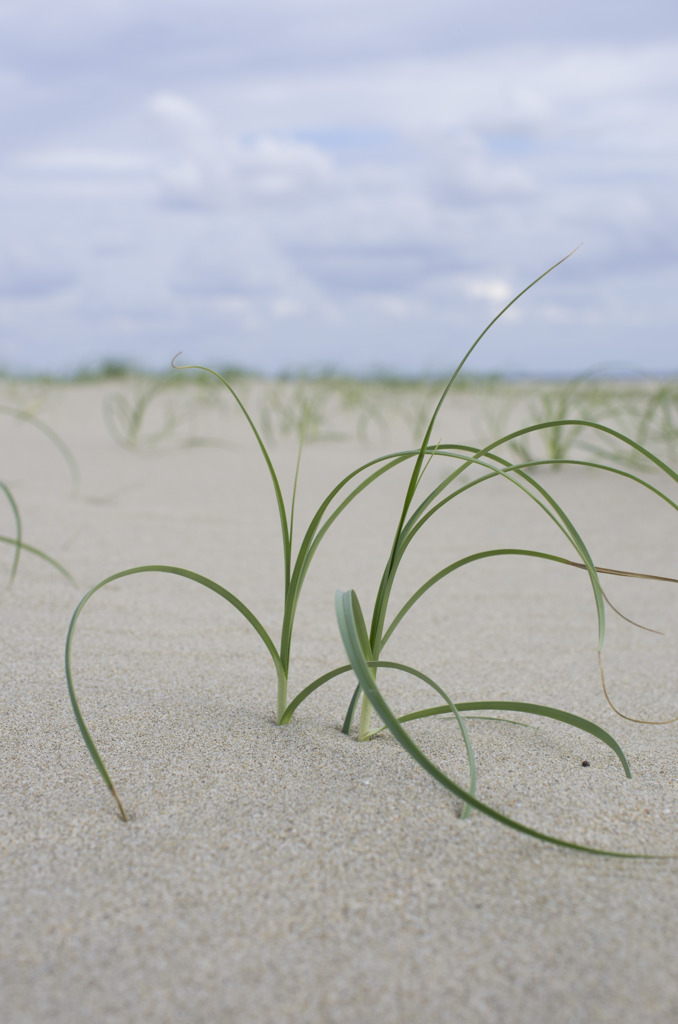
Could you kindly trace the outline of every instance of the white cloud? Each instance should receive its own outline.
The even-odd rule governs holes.
[[[470,298],[484,300],[500,306],[508,302],[512,295],[512,290],[508,282],[495,278],[462,278],[456,283],[460,290]]]
[[[81,177],[86,178],[113,177],[149,174],[150,162],[140,154],[98,150],[70,149],[54,149],[36,153],[19,162],[19,168],[46,176]]]
[[[57,258],[57,253],[25,246],[4,252],[0,258],[0,299],[8,300],[29,300],[49,297],[72,288],[77,279],[73,268],[67,266]]]
[[[513,344],[526,346],[548,326],[586,333],[590,342],[536,349],[545,366],[582,358],[614,328],[617,343],[631,345],[634,333],[651,323],[656,365],[674,363],[678,302],[672,280],[678,270],[678,41],[669,6],[655,0],[633,18],[624,5],[576,1],[562,8],[473,2],[354,0],[194,0],[113,0],[98,4],[67,0],[55,7],[36,0],[0,7],[0,105],[8,115],[0,150],[0,299],[8,337],[32,338],[36,363],[67,349],[91,360],[122,334],[131,353],[154,362],[189,344],[215,352],[227,332],[247,362],[258,359],[270,369],[308,358],[378,364],[382,349],[407,360],[447,361],[450,325],[468,333],[543,267],[583,240],[583,251],[521,305],[521,335],[511,335]],[[49,309],[51,336],[61,339],[48,353],[39,342]],[[477,359],[499,357],[490,340]],[[407,348],[407,332],[418,338],[416,355]]]
[[[202,237],[199,245],[186,249],[178,262],[171,283],[173,289],[177,294],[206,298],[212,296],[235,298],[268,296],[279,288],[285,276],[286,268],[275,252],[264,240],[253,235],[246,223],[221,220],[218,239],[213,235]]]
[[[210,127],[209,119],[203,110],[183,96],[168,92],[154,94],[148,101],[149,112],[176,134],[181,141],[193,139],[204,135]]]

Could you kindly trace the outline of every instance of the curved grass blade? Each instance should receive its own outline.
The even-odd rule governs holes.
[[[26,551],[40,558],[49,564],[68,580],[71,584],[75,585],[75,580],[69,572],[63,565],[43,551],[29,544],[23,542],[19,542],[14,538],[4,536],[0,536],[0,542],[9,544],[23,551]]]
[[[606,568],[595,566],[581,538],[559,504],[551,497],[548,491],[525,471],[531,464],[512,465],[501,458],[501,466],[492,468],[490,473],[474,479],[448,495],[423,514],[430,502],[432,494],[425,499],[406,524],[393,567],[393,574],[412,538],[438,510],[465,490],[500,475],[514,483],[542,508],[568,538],[584,560],[584,564],[565,559],[563,563],[587,570],[594,591],[598,620],[599,639],[598,644],[602,689],[608,703],[615,712],[640,724],[670,724],[678,718],[655,720],[640,719],[622,714],[610,699],[605,682],[601,655],[605,635],[604,602],[626,621],[643,629],[649,629],[623,615],[608,599],[598,579],[598,572],[621,576],[665,582],[678,582],[675,578]],[[646,488],[677,510],[678,505],[665,493],[634,473],[604,464],[592,463],[587,460],[562,460],[568,463],[610,472],[628,479]],[[422,593],[458,565],[453,565],[434,577],[416,592],[406,609],[402,610],[382,637],[382,648],[405,612],[421,597]],[[678,481],[678,474],[653,455],[652,460]],[[450,480],[459,475],[457,470],[432,492],[436,497]],[[466,458],[458,453],[441,449],[437,454],[457,458]],[[645,452],[644,448],[614,430],[614,436],[625,439],[634,447]],[[544,503],[524,485],[531,484],[537,492],[545,498]],[[469,455],[469,461],[484,466],[485,461]],[[380,620],[380,627],[383,631],[384,606]],[[388,599],[390,586],[384,590],[384,599]],[[521,480],[513,479],[514,472]],[[488,458],[500,458],[492,454]]]
[[[150,433],[142,434],[143,423],[149,408],[158,396],[167,397],[169,392],[177,389],[176,377],[163,377],[147,386],[132,404],[124,394],[113,394],[105,397],[102,404],[104,421],[113,440],[126,449],[132,451],[146,450],[151,451],[162,445],[164,449],[201,447],[220,448],[226,447],[226,442],[220,439],[200,436],[177,436],[179,429],[190,417],[187,409],[177,409],[166,404],[162,411],[163,417],[161,425]]]
[[[414,512],[404,527],[402,544],[406,545],[410,543],[410,534],[416,533],[436,512],[455,497],[474,486],[500,475],[511,479],[511,473],[516,473],[527,483],[534,485],[534,481],[527,471],[540,466],[553,466],[555,461],[559,465],[573,465],[612,473],[628,479],[647,489],[678,511],[678,504],[665,493],[640,476],[617,466],[580,459],[540,459],[516,463],[512,463],[493,452],[463,445],[439,445],[436,454],[450,458],[458,458],[465,464],[447,476],[427,497]],[[490,469],[489,473],[470,481],[447,496],[431,508],[432,501],[438,496],[471,465]],[[547,495],[546,489],[537,484],[536,488]],[[499,465],[491,465],[496,461]],[[489,464],[486,459],[492,460]]]
[[[350,661],[364,692],[395,739],[428,774],[456,796],[493,819],[521,833],[557,846],[594,854],[629,859],[657,859],[652,855],[609,850],[576,843],[547,834],[520,823],[479,800],[452,780],[427,757],[402,726],[380,692],[372,673],[363,656],[358,636],[356,617],[361,614],[358,600],[354,591],[336,592],[335,605],[340,632]]]
[[[492,466],[489,476],[479,478],[478,482],[500,475],[516,485],[543,509],[573,545],[587,567],[596,605],[600,650],[603,646],[605,631],[605,613],[603,593],[598,580],[593,561],[583,540],[562,508],[541,485],[528,474],[518,470],[515,474],[523,479],[514,479],[511,473],[512,468],[510,463],[506,466]],[[381,603],[378,608],[376,602],[372,622],[372,631],[370,635],[373,643],[377,643],[377,653],[380,653],[383,643],[384,622],[388,601],[398,565],[407,547],[416,533],[432,514],[449,501],[453,495],[442,500],[424,516],[420,513],[429,503],[430,495],[409,520],[394,548],[393,554],[382,579],[378,599]],[[487,466],[475,456],[463,456],[464,463]],[[439,454],[459,457],[454,453],[450,453],[441,448]],[[465,467],[463,466],[448,479],[456,478]],[[528,487],[537,491],[545,500],[540,500]],[[474,480],[456,493],[474,485]],[[441,491],[439,487],[434,491],[434,497]],[[418,515],[420,521],[414,522]]]
[[[373,648],[379,644],[379,620],[384,597],[382,590],[387,588],[392,578],[393,563],[396,558],[401,535],[408,513],[421,478],[422,468],[434,426],[441,408],[461,370],[482,339],[494,325],[518,300],[572,255],[576,249],[559,260],[536,278],[507,303],[489,323],[469,348],[449,379],[434,410],[425,432],[412,472],[403,504],[400,518],[395,534],[390,559],[381,582],[375,603],[370,632],[370,638]]]
[[[288,705],[278,723],[280,725],[285,725],[289,723],[294,713],[301,703],[316,690],[330,680],[348,672],[352,670],[350,665],[343,665],[324,674],[305,687]]]
[[[483,449],[483,453],[492,451],[499,446],[516,438],[540,430],[548,429],[558,426],[577,426],[588,427],[597,431],[610,435],[633,449],[678,483],[678,473],[662,459],[647,448],[627,435],[607,425],[584,419],[565,419],[545,422],[524,427],[510,433]],[[542,464],[553,463],[577,462],[577,460],[558,459],[552,460],[536,460]]]
[[[287,599],[285,605],[282,629],[280,654],[284,665],[289,666],[292,630],[297,607],[303,583],[315,553],[326,533],[348,505],[380,477],[405,461],[417,456],[419,450],[407,450],[373,458],[345,476],[329,493],[318,508],[309,525],[303,538],[296,556]],[[375,466],[380,466],[364,480],[359,483],[332,511],[323,523],[323,518],[334,500],[346,486],[360,474]]]
[[[4,405],[0,405],[0,412],[11,416],[19,420],[30,423],[47,437],[60,453],[68,467],[71,478],[73,494],[77,492],[80,480],[79,466],[70,448],[57,432],[42,420],[27,411]]]
[[[605,625],[603,601],[607,600],[597,579],[593,562],[580,536],[560,505],[554,500],[546,489],[525,472],[533,463],[514,465],[489,451],[494,445],[480,451],[464,446],[440,446],[437,455],[463,459],[464,463],[431,492],[406,523],[394,554],[382,580],[380,592],[382,602],[377,619],[373,618],[373,628],[377,636],[383,631],[386,606],[397,567],[413,537],[436,512],[463,491],[498,475],[503,476],[519,487],[549,515],[574,546],[585,563],[593,587],[597,610],[599,630],[599,650],[604,642]],[[470,464],[488,467],[485,458],[500,461],[500,466],[491,466],[488,474],[473,480],[448,495],[430,509],[431,502]],[[663,492],[636,475],[612,466],[580,460],[565,460],[570,463],[608,471],[624,476],[652,491],[677,510],[678,505]],[[678,476],[664,463],[647,452],[653,462],[678,481]],[[614,435],[642,451],[647,451],[617,431],[611,431]],[[527,487],[537,491],[546,501],[541,501]],[[529,430],[552,426],[548,423],[524,430]],[[539,464],[550,464],[550,460],[539,460]],[[514,472],[523,482],[513,478]],[[462,451],[469,452],[468,456],[460,455]],[[390,580],[386,579],[388,570],[391,574]],[[585,421],[591,426],[598,425]],[[606,432],[612,428],[602,428]]]
[[[446,566],[423,583],[405,603],[398,612],[383,635],[383,646],[388,641],[401,621],[414,605],[428,590],[445,577],[465,565],[487,558],[501,556],[517,556],[537,558],[562,564],[584,570],[589,568],[583,563],[577,563],[567,558],[538,550],[513,548],[503,548],[501,549],[488,549],[465,556]],[[636,578],[643,578],[678,583],[678,579],[674,579],[667,577],[659,577],[630,572],[626,572],[595,566],[596,572]]]
[[[415,456],[417,452],[407,451],[373,458],[348,474],[331,490],[318,508],[310,523],[302,540],[295,561],[290,583],[289,594],[285,606],[281,636],[281,659],[288,666],[291,648],[291,639],[295,615],[302,586],[314,555],[324,536],[345,508],[361,493],[377,479],[407,459]],[[324,523],[323,517],[333,501],[350,481],[375,465],[380,466],[355,487],[328,516]]]
[[[292,570],[292,534],[298,479],[306,424],[302,422],[289,521],[279,481],[266,445],[251,416],[237,393],[227,379],[209,367],[176,364],[176,356],[171,365],[178,369],[199,369],[213,376],[223,384],[235,400],[254,435],[265,461],[274,488],[282,533],[285,583],[283,620],[281,631],[280,656],[286,675],[289,667],[294,619],[302,586],[311,561],[322,538],[344,508],[375,479],[402,460],[411,456],[410,452],[402,455],[378,457],[359,467],[340,481],[322,503],[307,530],[303,539]],[[379,463],[385,463],[365,481],[361,482],[331,515],[321,528],[322,518],[333,500],[348,483],[362,472]],[[278,700],[278,722],[282,719],[285,709]]]
[[[431,502],[465,469],[473,463],[487,469],[488,463],[477,455],[478,450],[465,446],[437,445],[429,450],[431,458],[436,455],[461,459],[463,464],[432,491],[404,525],[400,539],[394,549],[380,585],[381,606],[378,612],[376,602],[369,643],[377,643],[379,653],[405,613],[428,588],[464,562],[448,567],[417,591],[408,606],[402,610],[384,634],[384,621],[388,600],[397,568],[410,542],[427,521],[441,508],[455,497],[477,484],[501,475],[520,488],[550,516],[586,562],[581,567],[588,570],[595,596],[599,627],[599,642],[602,646],[604,635],[604,593],[600,587],[592,560],[581,538],[561,508],[542,487],[533,480],[531,476],[497,455],[488,454],[490,472],[465,484],[430,508]],[[349,733],[358,693],[356,689],[346,714],[343,731]],[[533,493],[532,488],[542,493],[550,504],[551,509]],[[516,472],[523,480],[514,479],[510,472]],[[578,564],[565,559],[568,564]]]
[[[212,591],[223,598],[239,611],[254,629],[263,641],[273,660],[278,676],[279,688],[282,680],[286,683],[284,670],[277,651],[268,633],[253,613],[233,594],[210,579],[186,569],[165,565],[149,565],[131,568],[114,574],[101,581],[87,592],[75,609],[68,630],[65,652],[65,666],[69,694],[73,710],[82,736],[94,763],[116,802],[120,814],[124,822],[128,820],[121,802],[97,748],[85,723],[75,692],[71,664],[71,652],[75,626],[82,610],[94,594],[113,581],[141,573],[157,573],[172,574],[192,580]]]
[[[360,684],[358,683],[354,690],[346,712],[345,717],[341,732],[349,736],[352,725],[353,718],[361,690]]]
[[[395,452],[371,459],[346,475],[329,493],[318,508],[309,525],[299,548],[295,561],[290,584],[289,597],[285,604],[281,646],[281,657],[284,664],[289,665],[290,643],[294,618],[302,585],[316,551],[328,530],[349,504],[380,477],[405,461],[417,457],[419,449]],[[364,480],[359,483],[332,511],[323,523],[323,517],[327,512],[332,502],[353,479],[374,466],[380,466]],[[438,445],[428,450],[431,452],[438,452]]]
[[[678,721],[678,716],[660,720],[654,720],[642,719],[630,716],[619,710],[610,698],[607,688],[601,654],[599,652],[598,656],[602,687],[605,698],[612,710],[622,718],[633,723],[647,725],[667,725],[672,724]]]
[[[234,388],[226,378],[211,368],[196,364],[177,364],[176,360],[181,353],[178,353],[172,361],[172,366],[177,369],[198,369],[210,374],[222,383],[233,397],[244,416],[255,438],[266,464],[273,485],[282,533],[284,564],[285,597],[289,589],[291,569],[291,539],[286,508],[279,481],[269,453],[264,441],[252,418]]]
[[[142,443],[142,428],[147,412],[157,396],[165,394],[174,386],[174,379],[163,376],[146,385],[132,403],[124,394],[114,394],[106,397],[103,402],[104,419],[111,435],[120,445],[130,450],[138,449]],[[143,439],[143,445],[151,448],[171,435],[178,425],[178,418],[174,409],[165,406],[163,410],[163,422],[156,430]]]
[[[477,774],[475,758],[472,745],[465,721],[460,713],[459,707],[431,677],[417,669],[399,662],[385,661],[378,661],[368,662],[369,669],[383,668],[392,669],[412,675],[424,682],[438,693],[447,702],[443,707],[447,708],[447,713],[452,713],[456,719],[465,745],[469,767],[469,792],[475,797],[477,785]],[[470,810],[470,805],[463,803],[462,818],[468,817]],[[371,739],[383,731],[378,728],[362,738]]]
[[[0,489],[5,494],[14,518],[16,534],[15,538],[0,538],[5,541],[14,545],[15,549],[10,575],[9,585],[12,584],[16,576],[18,568],[22,546],[22,525],[20,513],[16,502],[9,488],[2,482],[0,482]]]
[[[594,736],[613,750],[620,762],[627,778],[632,778],[631,768],[621,746],[607,731],[593,722],[580,716],[552,707],[534,703],[511,700],[485,700],[481,701],[456,701],[457,711],[461,714],[468,712],[487,710],[495,710],[524,713],[552,719],[570,725]],[[403,715],[398,717],[398,721],[402,724],[406,722],[450,713],[446,705],[439,705]],[[397,667],[387,662],[379,662],[385,667]],[[511,724],[523,725],[526,723],[512,722]]]
[[[486,710],[516,712],[549,718],[577,728],[593,736],[608,746],[617,756],[627,777],[632,778],[630,765],[620,745],[609,732],[590,720],[566,711],[537,703],[511,700],[457,701],[452,704],[448,696],[444,696],[448,703],[397,716],[397,721],[401,724],[430,717],[454,713],[458,720],[461,715],[467,717],[466,713]],[[321,676],[299,693],[286,710],[284,718],[280,724],[287,724],[297,707],[313,692],[325,683],[353,669],[350,664],[333,670]],[[400,663],[380,659],[369,664],[370,669],[381,668],[405,671],[425,681],[441,694],[443,690],[429,677],[418,670]],[[491,721],[504,721],[514,725],[526,727],[526,723],[503,718],[491,717]],[[369,738],[379,735],[389,727],[385,725],[370,734]],[[461,733],[466,736],[464,728]],[[354,693],[354,704],[357,697]],[[488,716],[473,716],[477,718]]]

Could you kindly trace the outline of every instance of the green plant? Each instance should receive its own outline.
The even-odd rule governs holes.
[[[24,543],[22,521],[17,503],[10,489],[4,482],[0,481],[0,490],[5,496],[10,508],[14,523],[14,537],[0,535],[0,543],[11,545],[15,549],[10,572],[10,586],[16,577],[22,550],[39,557],[53,566],[72,583],[75,583],[69,572],[57,561],[41,550],[31,545]],[[0,413],[30,424],[47,437],[60,454],[68,466],[74,493],[79,485],[79,468],[72,451],[60,435],[35,415],[25,410],[11,406],[0,405]]]
[[[523,711],[561,720],[595,735],[615,751],[628,775],[630,769],[616,741],[598,726],[559,709],[517,702],[454,703],[439,685],[417,669],[382,660],[383,649],[407,613],[428,590],[461,567],[491,556],[518,556],[545,559],[587,571],[591,584],[598,621],[599,651],[603,646],[605,634],[605,597],[598,573],[614,572],[628,576],[643,575],[596,567],[579,533],[559,503],[530,475],[535,466],[565,461],[621,475],[648,489],[678,510],[676,503],[660,490],[629,471],[613,466],[582,460],[539,459],[513,463],[495,450],[533,433],[571,425],[615,436],[678,483],[678,474],[637,443],[609,427],[583,420],[550,421],[520,428],[483,447],[431,442],[437,417],[464,364],[489,329],[510,306],[563,261],[561,260],[530,284],[503,309],[474,342],[447,383],[430,418],[419,447],[370,459],[339,481],[316,510],[294,555],[295,504],[303,442],[302,429],[291,501],[288,510],[269,451],[247,409],[229,381],[207,367],[196,367],[218,378],[233,397],[252,432],[267,467],[276,500],[283,547],[284,600],[280,644],[276,644],[255,614],[234,594],[207,577],[173,565],[145,565],[123,570],[101,581],[87,592],[73,613],[66,641],[66,675],[74,714],[90,755],[116,802],[121,816],[126,821],[126,813],[85,723],[75,693],[71,663],[72,642],[78,618],[93,595],[114,580],[140,573],[168,573],[190,579],[222,597],[246,619],[266,646],[277,674],[277,722],[284,726],[304,700],[326,683],[353,670],[359,680],[345,717],[344,732],[349,733],[361,690],[363,695],[357,738],[368,739],[376,734],[371,725],[371,709],[375,706],[386,728],[431,775],[461,797],[467,808],[475,807],[517,830],[560,845],[592,850],[527,828],[477,800],[473,750],[462,712],[487,709]],[[349,661],[315,679],[290,701],[287,690],[293,630],[299,597],[312,560],[327,531],[353,500],[387,473],[410,461],[413,465],[391,551],[378,588],[368,632],[355,594],[351,591],[337,597],[337,617]],[[441,569],[414,592],[387,625],[389,599],[404,554],[421,529],[452,500],[472,488],[497,478],[517,487],[547,515],[567,539],[577,555],[576,561],[541,551],[504,548],[473,553]],[[429,761],[403,730],[404,721],[445,713],[455,715],[468,754],[470,781],[468,790],[456,785]],[[379,666],[394,667],[415,676],[434,689],[445,703],[400,718],[392,713],[375,682]],[[422,481],[431,462],[442,460],[449,468],[442,481],[422,497]]]
[[[581,389],[587,378],[583,376],[566,382],[552,389],[541,392],[536,399],[530,402],[529,411],[530,423],[553,421],[555,425],[541,432],[540,437],[545,453],[552,465],[556,467],[571,453],[584,429],[582,425],[563,426],[564,422],[580,415],[579,406]],[[510,444],[511,449],[517,458],[524,462],[534,461],[537,456],[531,451],[529,442],[522,438],[513,440]]]
[[[103,403],[104,421],[111,436],[118,444],[127,449],[147,452],[176,447],[221,446],[224,442],[192,433],[197,404],[204,404],[208,398],[205,387],[196,395],[187,395],[185,386],[178,376],[165,374],[157,378],[141,378],[133,381],[131,394],[116,392],[105,396]]]
[[[392,392],[390,397],[396,399],[394,405],[398,416],[406,425],[413,444],[417,444],[427,425],[431,403],[437,395],[445,382],[434,378],[421,380],[400,380],[394,379],[382,381],[382,389]]]
[[[42,559],[51,565],[67,579],[74,584],[73,576],[57,561],[40,549],[28,544],[23,541],[23,528],[18,506],[8,486],[0,481],[0,490],[5,496],[9,504],[14,521],[15,533],[13,537],[0,534],[0,543],[11,545],[14,549],[14,554],[10,571],[9,583],[12,584],[17,574],[21,552],[26,551]]]
[[[670,380],[659,384],[642,382],[634,388],[626,387],[615,396],[616,400],[609,402],[608,418],[645,447],[651,446],[655,452],[662,453],[664,459],[675,465],[678,460],[678,382]],[[638,465],[638,458],[629,460],[627,454],[609,447],[605,452],[606,457],[621,460],[626,456],[626,461]]]
[[[374,387],[370,382],[329,375],[315,377],[281,378],[265,384],[259,403],[259,414],[262,434],[269,445],[280,439],[292,437],[298,440],[303,436],[304,444],[343,440],[353,433],[363,442],[367,441],[371,432],[378,431],[383,434],[386,427],[386,418],[380,406]]]
[[[566,459],[574,454],[598,457],[630,467],[642,467],[646,461],[639,452],[619,444],[616,437],[607,435],[593,438],[581,424],[574,424],[575,420],[593,421],[611,426],[674,464],[678,453],[678,384],[672,380],[654,385],[649,381],[595,380],[597,371],[591,371],[580,376],[554,384],[530,384],[528,397],[518,385],[510,398],[499,403],[489,403],[485,410],[485,420],[492,436],[499,430],[506,432],[507,421],[532,423],[551,421],[557,423],[538,437],[513,439],[508,447],[513,456],[525,462],[537,460],[542,455],[548,456],[552,467],[558,468]]]
[[[266,388],[260,402],[260,416],[263,434],[270,445],[278,438],[294,437],[307,443],[339,439],[340,435],[329,427],[332,393],[325,381],[305,379],[275,381]]]
[[[73,493],[77,491],[80,477],[78,464],[72,451],[60,435],[44,421],[27,410],[12,406],[0,405],[0,414],[6,415],[19,421],[28,423],[45,436],[58,451],[66,464],[70,474]]]

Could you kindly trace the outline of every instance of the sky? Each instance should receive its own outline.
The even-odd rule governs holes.
[[[481,330],[517,292],[578,245],[577,252],[525,295],[486,335],[467,366],[478,373],[574,374],[601,367],[610,372],[678,373],[678,11],[674,0],[574,0],[558,5],[524,0],[58,0],[0,0],[0,371],[68,374],[118,361],[162,371],[180,349],[185,361],[263,371],[435,374],[451,371]]]

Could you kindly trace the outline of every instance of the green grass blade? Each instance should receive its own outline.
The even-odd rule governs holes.
[[[368,666],[372,664],[374,660],[366,625],[359,605],[356,600],[354,623],[354,632],[361,651],[361,656]],[[371,705],[363,689],[363,698],[359,723],[358,736],[359,741],[366,739],[370,731]],[[373,668],[368,669],[375,675]]]
[[[303,583],[313,558],[325,535],[336,520],[349,505],[376,480],[409,459],[416,458],[420,450],[415,449],[396,452],[374,458],[363,464],[344,477],[329,493],[318,508],[309,525],[299,548],[294,564],[288,597],[285,606],[281,645],[281,657],[284,664],[288,665],[292,630],[296,610]],[[380,467],[359,483],[323,520],[332,503],[349,483],[362,473],[376,466]],[[429,450],[437,452],[437,446]]]
[[[19,542],[14,538],[4,536],[0,536],[0,542],[9,544],[40,558],[49,564],[68,580],[71,584],[75,585],[75,580],[65,567],[42,550],[23,542]]]
[[[279,709],[281,701],[281,689],[284,689],[282,709],[279,713],[284,712],[286,701],[286,677],[277,651],[268,633],[253,613],[236,596],[207,577],[179,567],[164,565],[148,565],[131,568],[114,574],[101,581],[87,592],[74,611],[68,630],[65,651],[65,665],[69,696],[79,729],[94,763],[115,800],[123,820],[127,820],[124,809],[85,722],[75,692],[71,663],[72,645],[75,627],[81,612],[94,594],[115,580],[142,573],[156,573],[176,575],[193,581],[205,587],[224,599],[239,611],[260,636],[273,660],[278,675],[279,689]]]
[[[678,511],[678,503],[672,499],[663,491],[632,471],[610,464],[597,462],[587,459],[564,458],[562,459],[537,459],[524,463],[519,463],[512,466],[513,470],[527,470],[544,466],[562,466],[569,465],[593,469],[599,471],[612,473],[630,480],[648,490],[671,506],[674,510]]]
[[[446,566],[423,583],[399,610],[384,633],[382,647],[386,644],[404,617],[424,594],[438,582],[458,569],[474,562],[488,558],[502,556],[518,556],[543,559],[570,566],[581,567],[567,558],[538,550],[514,548],[502,548],[500,549],[488,549],[465,556]],[[582,564],[581,568],[589,568]]]
[[[400,546],[410,543],[410,534],[420,529],[431,516],[456,496],[487,479],[500,475],[520,474],[524,481],[529,470],[542,466],[573,465],[613,473],[626,478],[644,487],[666,502],[677,511],[678,504],[664,492],[643,478],[632,472],[611,464],[595,462],[587,459],[530,459],[523,462],[513,463],[499,456],[494,452],[462,445],[443,445],[438,447],[436,454],[450,458],[459,458],[465,463],[444,479],[421,503],[405,525]],[[476,478],[459,488],[431,508],[432,502],[441,494],[471,465],[490,468],[490,473],[483,477]],[[490,466],[486,459],[497,461],[497,466]],[[534,483],[528,473],[527,482]]]
[[[492,451],[499,446],[519,437],[538,431],[560,426],[578,426],[587,427],[601,433],[609,435],[634,450],[671,478],[674,482],[678,482],[678,473],[662,459],[647,448],[624,433],[606,425],[585,419],[565,419],[561,420],[554,420],[528,426],[512,432],[504,436],[482,450],[483,454]],[[550,460],[560,462],[566,460]]]
[[[547,834],[520,823],[481,801],[452,780],[427,757],[402,726],[382,695],[370,669],[363,656],[358,636],[356,617],[359,610],[359,603],[354,591],[338,592],[335,599],[338,624],[347,654],[362,688],[382,720],[396,740],[429,775],[460,799],[495,820],[518,832],[557,846],[594,854],[631,859],[653,859],[651,855],[609,850],[579,844]]]
[[[342,727],[342,733],[349,735],[351,729],[356,706],[361,692],[362,691],[359,682],[354,691],[350,700]]]
[[[417,452],[407,451],[378,457],[370,460],[348,474],[333,488],[320,505],[312,519],[301,542],[295,561],[284,611],[282,628],[280,653],[284,665],[289,666],[292,633],[297,606],[304,580],[317,549],[328,530],[348,505],[377,479],[407,459],[415,456]],[[358,476],[374,466],[379,467],[355,487],[328,516],[323,523],[323,518],[333,502],[347,485]]]
[[[294,522],[297,492],[302,456],[306,434],[309,412],[308,407],[305,407],[301,425],[293,485],[290,507],[289,522],[289,538],[290,550],[292,550],[294,531]]]
[[[462,491],[496,476],[502,476],[521,489],[542,508],[569,540],[587,567],[596,605],[600,649],[604,641],[605,625],[604,597],[595,570],[593,561],[581,537],[562,508],[543,487],[528,474],[518,469],[498,456],[488,455],[488,459],[497,461],[500,465],[492,465],[475,455],[461,455],[441,445],[437,451],[438,455],[462,459],[463,465],[452,474],[427,497],[408,521],[395,548],[383,577],[373,618],[371,640],[378,645],[376,653],[380,653],[384,643],[383,634],[386,611],[396,571],[406,549],[416,533],[432,515]],[[423,511],[441,491],[448,484],[470,465],[476,465],[483,468],[490,468],[490,473],[469,483],[441,501],[424,515]]]
[[[57,432],[42,420],[29,412],[4,405],[0,405],[0,413],[9,415],[19,420],[29,423],[46,436],[59,452],[68,467],[71,479],[73,493],[77,492],[80,480],[79,466],[70,448]]]
[[[399,662],[377,660],[379,661],[368,662],[369,669],[383,668],[396,670],[414,676],[424,682],[438,693],[447,702],[444,706],[456,719],[465,745],[469,767],[469,792],[475,796],[477,785],[477,772],[474,752],[466,724],[460,713],[459,705],[451,699],[439,684],[426,674],[417,669]],[[465,803],[462,812],[462,818],[466,818],[470,812],[470,805]],[[364,738],[370,739],[379,734],[383,729],[377,729]]]
[[[605,730],[593,722],[580,716],[552,707],[528,702],[497,700],[488,700],[484,701],[456,701],[457,711],[461,714],[468,712],[484,710],[498,710],[524,713],[552,719],[572,726],[592,735],[608,746],[617,755],[627,778],[633,777],[629,763],[619,743]],[[397,718],[400,723],[449,713],[449,709],[445,704],[402,715]],[[511,724],[524,725],[525,723],[511,722]],[[385,667],[387,663],[379,662]],[[510,721],[505,719],[495,719],[497,720]]]
[[[588,571],[594,592],[598,617],[600,651],[604,642],[605,624],[603,603],[606,599],[597,579],[593,562],[580,536],[560,505],[556,503],[547,490],[534,480],[526,470],[534,466],[535,462],[514,465],[485,449],[479,454],[469,454],[466,458],[457,451],[448,451],[444,445],[437,453],[442,456],[467,459],[469,464],[487,467],[486,458],[500,460],[500,466],[490,468],[490,473],[475,479],[462,486],[430,508],[431,503],[459,474],[459,469],[448,476],[420,505],[405,525],[393,566],[394,571],[406,549],[416,534],[430,518],[446,504],[464,491],[498,475],[503,476],[518,486],[549,515],[574,546],[583,560]],[[615,473],[629,479],[654,493],[677,511],[678,505],[661,490],[635,474],[617,467],[583,460],[557,460],[563,463],[580,465]],[[384,591],[381,617],[379,621],[381,631],[390,588]],[[668,466],[653,457],[652,461],[666,469],[671,476],[675,476]],[[641,448],[624,435],[614,431],[616,437],[627,440],[633,447]],[[552,464],[553,460],[536,460],[537,464]],[[546,501],[541,501],[532,490],[541,495]],[[387,640],[385,634],[381,645]],[[620,571],[618,575],[629,575]]]
[[[306,686],[288,705],[279,721],[278,725],[285,725],[289,723],[294,713],[301,703],[307,699],[310,695],[327,682],[335,678],[352,670],[350,665],[343,665],[322,675]]]
[[[225,377],[208,367],[195,364],[177,364],[175,361],[181,353],[173,358],[172,365],[177,369],[195,369],[203,371],[211,375],[221,382],[233,397],[245,418],[255,438],[266,464],[273,485],[281,528],[283,546],[284,566],[285,596],[289,588],[291,568],[291,539],[287,513],[278,477],[266,445],[250,414],[234,388]]]
[[[612,428],[583,419],[549,421],[516,430],[481,449],[473,449],[468,446],[453,446],[457,454],[449,450],[450,446],[440,445],[435,454],[457,457],[462,450],[469,452],[467,464],[460,467],[451,474],[429,494],[403,525],[382,578],[372,620],[371,641],[380,651],[380,637],[383,630],[388,600],[397,567],[414,533],[440,508],[465,488],[457,490],[424,514],[433,501],[470,465],[486,465],[485,458],[498,459],[503,466],[492,471],[508,477],[512,472],[521,477],[526,486],[520,485],[527,494],[528,485],[542,495],[546,503],[538,502],[571,541],[588,568],[597,610],[600,650],[603,644],[605,632],[604,595],[598,583],[591,558],[581,538],[561,507],[553,499],[546,489],[535,481],[526,470],[537,464],[560,464],[566,462],[604,469],[626,476],[652,491],[676,509],[676,503],[662,491],[636,475],[612,466],[581,460],[536,460],[516,465],[496,455],[493,450],[505,443],[533,432],[551,429],[556,426],[571,425],[590,428],[611,436],[628,446],[678,483],[678,473],[643,446],[626,435]],[[489,477],[467,483],[466,488],[472,486]]]
[[[11,586],[16,576],[18,568],[22,546],[22,522],[18,506],[9,488],[2,482],[0,482],[0,490],[5,494],[14,518],[16,534],[15,538],[0,538],[8,543],[13,544],[15,549],[10,575],[9,585]]]
[[[381,582],[375,603],[370,633],[370,639],[374,649],[378,649],[379,641],[379,620],[382,619],[381,610],[384,597],[382,591],[387,588],[391,579],[401,533],[421,477],[422,466],[427,452],[435,423],[441,408],[459,374],[475,349],[483,338],[494,325],[512,306],[538,283],[570,257],[576,249],[571,251],[536,278],[509,301],[489,323],[469,348],[449,379],[438,401],[427,427],[416,458],[403,504],[400,519],[395,534],[390,559]]]

